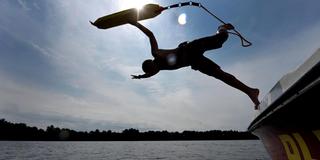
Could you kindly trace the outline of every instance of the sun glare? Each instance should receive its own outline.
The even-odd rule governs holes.
[[[136,0],[138,1],[130,0],[120,0],[118,1],[120,9],[124,9],[135,8],[139,10],[141,10],[142,9],[144,5],[151,3],[155,3],[154,1],[150,0]]]
[[[178,23],[181,25],[185,25],[187,22],[187,15],[184,13],[183,13],[179,15],[178,19]]]

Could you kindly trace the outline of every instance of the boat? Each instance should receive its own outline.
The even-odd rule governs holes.
[[[274,86],[270,91],[262,100],[259,106],[258,114],[250,124],[248,130],[260,138],[271,158],[277,160],[311,160],[320,159],[320,47],[317,51],[295,70],[283,76]]]

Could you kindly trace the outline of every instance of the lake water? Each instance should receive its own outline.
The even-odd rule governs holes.
[[[271,159],[268,155],[261,142],[256,140],[241,140],[236,141],[153,141],[113,142],[40,142],[16,141],[0,141],[0,159],[7,160],[15,159],[28,160],[70,160],[93,160],[97,159],[114,160],[189,160],[267,160]]]

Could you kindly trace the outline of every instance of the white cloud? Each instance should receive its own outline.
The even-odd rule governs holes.
[[[24,0],[17,0],[18,2],[24,10],[28,11],[32,9],[30,8],[29,8]]]

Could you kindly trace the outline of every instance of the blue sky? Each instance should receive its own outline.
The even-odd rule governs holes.
[[[95,0],[91,1],[71,0],[42,1],[34,0],[1,0],[0,7],[0,117],[15,122],[24,122],[41,127],[53,124],[60,127],[67,127],[78,130],[106,129],[119,130],[130,128],[177,131],[190,130],[232,129],[245,130],[255,114],[252,103],[246,95],[213,78],[202,74],[189,68],[185,68],[174,71],[164,71],[149,79],[141,80],[131,80],[129,75],[142,73],[140,66],[145,59],[151,58],[149,42],[146,36],[137,29],[129,25],[125,25],[107,30],[100,30],[90,25],[88,21],[132,6],[131,0]],[[306,60],[319,46],[320,20],[319,16],[320,2],[316,0],[288,0],[278,1],[274,0],[264,1],[246,0],[198,1],[227,22],[231,22],[254,45],[248,48],[241,47],[239,38],[231,36],[221,49],[207,52],[206,56],[220,65],[222,69],[232,74],[250,86],[260,88],[260,100],[285,73],[292,71]],[[152,30],[157,39],[160,48],[173,48],[183,41],[188,41],[215,33],[218,22],[196,6],[167,10],[154,19],[147,20],[140,22]],[[166,6],[180,1],[151,0],[139,1],[141,4],[151,2]],[[177,22],[178,16],[183,13],[187,14],[187,24],[181,25]]]

